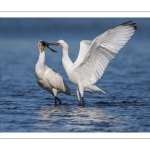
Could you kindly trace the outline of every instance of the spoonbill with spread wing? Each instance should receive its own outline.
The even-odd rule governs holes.
[[[80,42],[80,50],[77,58],[75,62],[73,63],[70,58],[68,54],[68,45],[65,41],[61,40],[60,40],[53,44],[56,46],[61,46],[63,54],[62,59],[62,63],[65,70],[69,78],[77,87],[77,93],[79,104],[83,105],[84,107],[84,91],[87,92],[100,92],[104,94],[105,94],[105,92],[99,88],[95,85],[94,85],[102,76],[108,64],[116,55],[120,50],[128,41],[134,33],[137,28],[136,23],[131,22],[133,21],[128,21],[108,30],[105,32],[96,37],[93,41],[88,40],[84,40]],[[81,104],[80,99],[82,99],[82,103]]]

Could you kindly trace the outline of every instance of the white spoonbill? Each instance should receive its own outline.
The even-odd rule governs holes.
[[[80,105],[80,99],[82,99],[82,101],[81,105],[84,106],[84,91],[89,92],[100,92],[105,94],[105,92],[99,88],[95,85],[94,85],[102,76],[108,64],[116,55],[123,46],[124,46],[134,33],[137,28],[136,23],[131,22],[133,21],[128,21],[108,30],[105,32],[96,37],[93,41],[88,40],[84,40],[80,42],[80,50],[77,58],[75,62],[73,63],[69,57],[68,52],[68,45],[65,41],[61,40],[60,40],[53,44],[56,46],[61,46],[63,55],[62,58],[62,63],[65,70],[69,78],[77,87],[77,94],[79,103]]]
[[[45,53],[44,48],[46,47],[50,49],[54,52],[56,52],[56,51],[50,48],[50,43],[43,41],[42,40],[38,42],[39,56],[39,58],[35,66],[35,72],[36,80],[39,86],[44,89],[48,91],[50,93],[55,97],[55,105],[57,105],[57,99],[60,105],[61,103],[61,101],[57,96],[58,93],[63,93],[67,95],[72,95],[70,94],[70,90],[69,88],[65,83],[63,79],[60,74],[55,71],[47,66],[46,64],[45,66]]]

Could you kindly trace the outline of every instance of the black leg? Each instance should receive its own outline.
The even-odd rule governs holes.
[[[78,106],[81,106],[81,101],[82,100],[78,101]]]
[[[81,103],[82,107],[83,108],[85,103],[84,102],[84,98],[82,96],[82,105]]]
[[[57,98],[55,96],[55,106],[57,106]]]
[[[57,97],[55,98],[58,100],[59,104],[62,104],[61,100]]]

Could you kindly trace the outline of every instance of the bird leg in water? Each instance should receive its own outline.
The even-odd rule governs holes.
[[[57,98],[55,96],[55,106],[57,106]]]
[[[77,92],[78,101],[78,105],[80,105],[80,101],[81,97],[79,90],[77,88],[76,92]]]
[[[59,103],[61,105],[62,104],[61,100],[57,97],[55,97],[55,106],[57,106],[57,99]]]
[[[81,103],[82,107],[83,108],[85,103],[84,102],[84,98],[82,96],[82,105]]]
[[[78,101],[78,105],[84,107],[84,97],[81,97],[81,95],[79,91],[78,90],[77,88],[76,92],[77,90]],[[82,102],[81,103],[81,101],[82,101]]]
[[[62,104],[61,100],[57,97],[54,97],[58,100],[59,104]]]

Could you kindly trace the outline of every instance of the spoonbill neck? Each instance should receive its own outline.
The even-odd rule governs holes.
[[[38,64],[41,65],[45,65],[45,51],[44,51],[41,53],[40,51],[39,55]]]
[[[73,65],[73,63],[70,58],[68,52],[68,48],[64,48],[63,46],[62,51],[63,54],[62,59],[62,63],[65,70],[68,75],[69,71]]]

